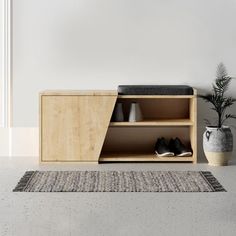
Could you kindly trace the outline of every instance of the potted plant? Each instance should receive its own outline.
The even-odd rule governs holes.
[[[229,126],[224,125],[226,120],[231,119],[236,119],[236,115],[231,114],[227,112],[228,108],[232,106],[236,100],[230,96],[226,96],[225,94],[229,87],[230,83],[232,79],[227,73],[226,69],[223,63],[220,63],[218,66],[215,81],[212,86],[212,92],[205,95],[199,95],[204,101],[212,105],[211,109],[217,113],[217,123],[212,125],[206,118],[205,120],[208,124],[205,131],[203,135],[203,146],[204,152],[209,163],[209,165],[219,166],[223,165],[227,165],[232,153],[233,147],[233,136],[231,130]]]

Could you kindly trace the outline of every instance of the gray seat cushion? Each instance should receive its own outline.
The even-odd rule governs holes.
[[[118,94],[123,95],[193,95],[193,88],[189,86],[185,85],[119,85],[118,88]]]

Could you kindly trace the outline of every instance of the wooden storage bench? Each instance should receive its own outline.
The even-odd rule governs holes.
[[[197,106],[196,89],[193,95],[118,95],[116,91],[45,91],[40,94],[40,162],[106,162],[128,162],[132,161],[141,162],[188,162],[197,163]],[[165,157],[159,158],[154,153],[154,149],[155,143],[158,137],[163,137],[167,138],[178,137],[186,144],[191,145],[193,152],[193,156],[189,157]],[[143,115],[143,121],[137,122],[111,122],[111,118],[116,102],[123,102],[124,113],[127,117],[131,102],[139,102]]]

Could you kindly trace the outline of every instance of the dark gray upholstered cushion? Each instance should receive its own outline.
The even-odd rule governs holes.
[[[119,85],[118,88],[118,93],[122,95],[193,95],[193,88],[189,86],[185,85]]]

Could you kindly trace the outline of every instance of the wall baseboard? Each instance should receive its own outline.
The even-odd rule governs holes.
[[[39,131],[38,127],[14,127],[12,128],[0,128],[0,156],[38,156],[39,154]]]
[[[39,128],[37,127],[14,127],[12,128],[0,128],[0,157],[13,156],[29,156],[34,157],[32,156],[38,157],[39,155]],[[205,130],[205,126],[203,125],[199,125],[198,128],[198,161],[206,160],[203,153],[202,148],[202,134]],[[236,153],[236,137],[234,140],[234,153]]]
[[[0,144],[0,156],[9,156],[10,154],[9,149],[10,151],[10,133],[8,128],[0,128],[0,141],[1,139]]]

